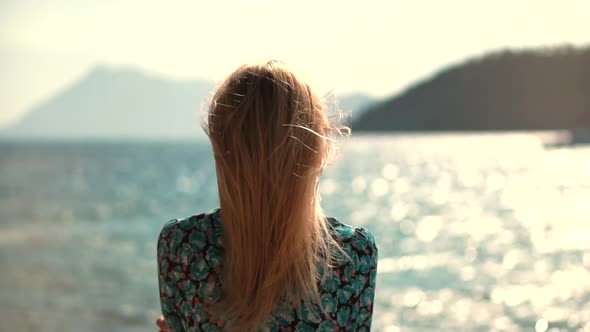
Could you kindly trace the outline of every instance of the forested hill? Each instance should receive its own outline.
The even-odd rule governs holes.
[[[507,51],[486,55],[443,70],[430,79],[417,83],[404,92],[371,107],[353,123],[353,131],[423,131],[434,130],[438,131],[457,130],[535,130],[581,128],[590,128],[590,49],[557,48],[522,51]]]

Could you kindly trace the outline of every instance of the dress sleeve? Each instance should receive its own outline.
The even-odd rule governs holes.
[[[354,250],[358,256],[358,260],[356,266],[357,277],[360,282],[360,286],[357,291],[357,301],[354,301],[357,307],[352,310],[358,314],[351,317],[349,324],[349,330],[358,331],[370,331],[371,329],[376,283],[378,256],[378,249],[373,235],[368,231],[360,227],[356,232],[356,240],[352,244]]]
[[[176,238],[174,229],[176,220],[172,220],[166,224],[162,230],[158,239],[157,250],[158,274],[160,302],[163,315],[166,323],[172,332],[182,332],[188,330],[186,323],[181,313],[181,309],[184,304],[184,299],[178,287],[181,281],[182,275],[182,271],[177,271],[178,265],[175,258],[175,248],[181,239]]]

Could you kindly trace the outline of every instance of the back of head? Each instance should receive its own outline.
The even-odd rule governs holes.
[[[272,309],[282,300],[295,305],[317,300],[318,265],[329,269],[330,254],[336,244],[326,233],[327,228],[324,215],[319,205],[318,179],[323,169],[332,157],[333,143],[329,137],[333,130],[324,108],[323,100],[281,63],[272,61],[264,64],[242,66],[228,77],[215,94],[208,117],[207,127],[215,158],[224,234],[225,258],[221,277],[223,293],[221,302],[214,306],[214,313],[224,320],[230,320],[231,329],[242,331],[256,329],[268,319]]]

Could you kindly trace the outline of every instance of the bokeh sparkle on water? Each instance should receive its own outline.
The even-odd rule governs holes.
[[[346,222],[365,226],[375,234],[381,249],[374,321],[374,331],[551,331],[590,330],[590,213],[590,147],[545,150],[536,137],[527,134],[451,135],[356,137],[344,143],[340,159],[324,174],[321,185],[325,210]],[[0,331],[153,331],[153,320],[159,311],[155,259],[155,240],[164,221],[213,208],[217,204],[214,167],[207,144],[194,143],[135,143],[0,143],[0,282]]]

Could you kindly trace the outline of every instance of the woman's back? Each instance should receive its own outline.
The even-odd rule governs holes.
[[[202,214],[179,220],[173,220],[165,225],[158,240],[158,261],[160,294],[162,309],[166,322],[172,331],[223,331],[224,322],[214,320],[208,308],[222,297],[222,275],[224,260],[223,227],[220,209],[207,214]],[[377,262],[377,249],[372,234],[363,228],[344,225],[333,218],[328,218],[330,234],[348,256],[342,263],[329,270],[319,283],[318,287],[322,309],[316,304],[306,304],[296,307],[283,303],[275,306],[265,327],[260,330],[281,331],[369,331],[371,326]],[[324,269],[321,265],[317,270],[322,274]]]
[[[163,229],[158,247],[162,307],[166,323],[176,331],[213,331],[221,329],[230,332],[256,331],[263,329],[277,331],[334,330],[367,331],[370,327],[377,257],[374,239],[366,230],[346,226],[326,217],[320,203],[319,179],[326,166],[332,162],[336,150],[334,137],[348,130],[331,121],[323,98],[289,69],[276,60],[267,63],[241,66],[224,80],[213,96],[205,128],[211,143],[215,163],[220,209],[212,213],[171,222]]]

